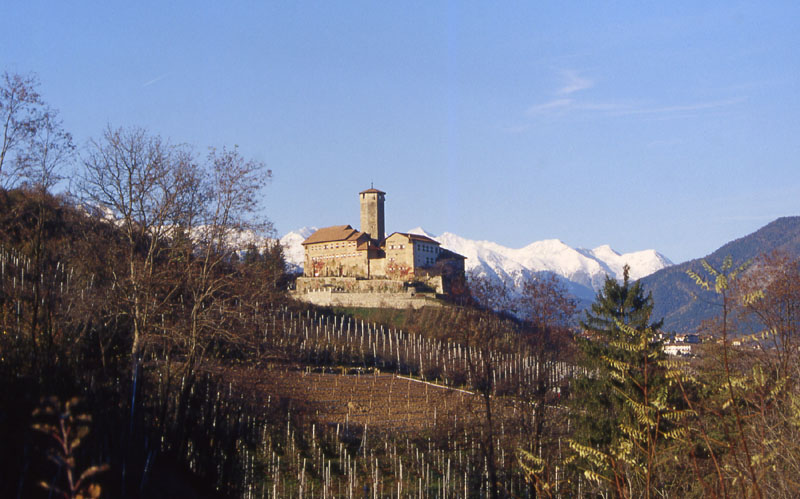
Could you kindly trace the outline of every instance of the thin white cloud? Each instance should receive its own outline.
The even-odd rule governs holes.
[[[699,111],[725,107],[731,106],[743,102],[745,98],[734,98],[730,99],[715,101],[701,102],[690,104],[659,107],[646,107],[625,109],[621,109],[615,112],[615,114],[622,115],[647,114],[668,114]]]
[[[580,111],[603,112],[610,113],[630,108],[631,104],[626,104],[614,102],[576,102],[574,108],[575,109]]]
[[[142,85],[143,88],[154,84],[164,79],[168,74],[169,73],[165,73],[153,79],[148,81]]]
[[[705,111],[732,106],[744,102],[744,98],[738,97],[724,100],[709,101],[667,106],[647,106],[642,104],[582,101],[572,98],[566,98],[556,99],[532,106],[527,109],[527,115],[536,115],[556,112],[560,114],[567,112],[575,112],[590,113],[611,116],[636,116],[634,115],[669,117],[688,113]]]
[[[582,90],[588,89],[594,86],[594,82],[586,78],[582,77],[575,70],[567,70],[562,72],[566,81],[563,86],[556,91],[556,95],[569,95]]]
[[[583,116],[604,116],[608,117],[631,116],[640,116],[652,119],[671,119],[692,113],[696,113],[733,106],[744,102],[746,98],[740,97],[719,100],[703,101],[694,103],[657,106],[643,102],[629,101],[592,101],[578,95],[578,92],[594,87],[594,81],[580,75],[579,71],[571,70],[565,70],[561,72],[564,83],[552,93],[554,97],[549,100],[531,106],[526,109],[527,116],[537,116],[548,115],[564,117],[579,113]]]
[[[564,109],[569,108],[573,104],[573,100],[569,98],[562,98],[553,100],[540,104],[532,106],[527,110],[527,114],[538,114],[543,112],[555,110],[560,109]]]

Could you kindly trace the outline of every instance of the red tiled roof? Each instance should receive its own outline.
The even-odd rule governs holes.
[[[432,243],[440,246],[440,243],[426,236],[417,234],[413,234],[397,232],[395,232],[388,237],[390,237],[395,234],[398,234],[404,236],[410,240],[425,242]]]
[[[371,188],[360,192],[359,194],[370,193],[387,194],[384,192],[374,188]]]
[[[363,232],[357,231],[349,225],[341,225],[339,226],[326,227],[316,231],[303,242],[302,245],[336,241],[353,241],[358,239],[363,235],[367,235]]]

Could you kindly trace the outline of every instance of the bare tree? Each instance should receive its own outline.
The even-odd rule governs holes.
[[[501,496],[498,465],[497,448],[498,432],[502,418],[502,411],[498,411],[496,388],[497,366],[495,360],[497,354],[503,352],[511,343],[514,333],[511,322],[503,318],[503,314],[510,314],[513,301],[508,289],[504,284],[473,273],[469,278],[470,295],[473,302],[472,306],[462,308],[460,342],[466,346],[466,359],[469,381],[482,398],[482,410],[476,415],[481,427],[476,432],[482,456],[485,463],[488,481],[488,493],[494,498]]]
[[[556,365],[570,356],[568,350],[573,348],[570,331],[576,308],[576,302],[553,274],[546,277],[535,276],[524,283],[517,309],[526,324],[522,337],[523,343],[535,363],[532,386],[522,387],[526,399],[530,401],[533,407],[532,427],[528,450],[521,449],[523,466],[527,466],[538,495],[548,493],[555,484],[554,466],[559,462],[556,454],[558,438],[557,430],[561,428],[560,407],[548,407],[548,402],[552,402],[555,390],[561,388],[553,383],[557,378],[554,371]]]
[[[96,208],[119,228],[125,240],[125,275],[114,274],[114,284],[121,313],[130,320],[132,327],[131,355],[135,372],[141,352],[143,335],[149,331],[153,315],[168,302],[171,293],[167,290],[158,292],[161,276],[158,264],[170,247],[167,241],[171,231],[184,219],[193,207],[185,202],[192,199],[199,176],[193,157],[186,148],[171,145],[141,129],[113,129],[108,127],[101,139],[91,141],[87,152],[83,159],[84,173],[80,183],[80,189],[87,203]]]
[[[710,411],[717,419],[722,420],[725,442],[739,476],[732,481],[739,486],[741,495],[748,496],[748,480],[754,496],[759,498],[763,497],[759,483],[758,460],[753,460],[752,444],[746,436],[746,423],[743,413],[745,407],[738,402],[743,399],[743,388],[736,370],[732,366],[732,361],[736,360],[730,336],[732,326],[730,318],[734,309],[735,299],[731,287],[742,273],[752,263],[748,261],[735,267],[731,255],[723,259],[722,265],[717,269],[705,260],[700,260],[706,274],[700,274],[692,270],[687,270],[687,274],[704,290],[713,290],[722,298],[722,309],[718,327],[721,344],[721,367],[720,380],[709,385],[719,388],[724,400],[718,409]],[[733,415],[734,429],[730,430],[724,427],[723,415],[729,407]],[[723,495],[727,495],[722,473],[718,470],[720,485]],[[703,428],[702,433],[709,451],[714,452],[706,432]],[[718,467],[716,457],[713,464]],[[701,414],[699,423],[703,423]]]
[[[244,299],[235,286],[238,281],[232,273],[223,269],[243,245],[241,238],[257,239],[272,228],[268,222],[259,218],[257,208],[260,203],[261,190],[272,173],[261,163],[246,159],[235,149],[212,150],[208,153],[202,198],[204,202],[197,208],[188,228],[192,235],[192,253],[186,260],[186,289],[190,305],[188,332],[188,358],[191,362],[202,356],[209,341],[220,335],[232,338],[236,337],[229,312],[235,306],[240,306]]]
[[[14,166],[13,176],[19,179],[30,189],[41,192],[47,192],[59,182],[63,177],[60,172],[62,168],[73,160],[75,149],[71,134],[65,130],[56,110],[46,108],[42,111],[36,131],[28,139],[26,148],[18,153]]]
[[[4,72],[0,80],[0,119],[2,119],[2,143],[0,143],[0,183],[5,187],[12,185],[17,179],[13,172],[8,171],[7,160],[13,156],[23,144],[27,143],[37,132],[41,125],[45,106],[37,90],[38,80],[34,75],[21,75]]]
[[[28,190],[34,209],[29,212],[34,223],[28,248],[35,274],[43,275],[48,252],[44,245],[44,229],[52,212],[46,208],[48,191],[60,180],[59,169],[72,159],[74,148],[71,135],[64,130],[57,113],[46,105],[37,91],[38,82],[35,76],[12,74],[5,72],[0,80],[0,117],[3,129],[2,140],[0,147],[0,185],[7,188],[22,183]],[[39,348],[39,333],[51,333],[47,319],[52,310],[50,293],[42,289],[42,282],[38,280],[33,282],[30,319],[28,324],[35,364]]]
[[[740,314],[745,321],[755,325],[758,329],[752,338],[761,350],[761,358],[768,369],[779,378],[787,378],[797,358],[798,333],[800,329],[800,263],[787,255],[779,253],[774,253],[760,258],[751,268],[749,272],[744,273],[737,281],[736,293],[740,304]]]

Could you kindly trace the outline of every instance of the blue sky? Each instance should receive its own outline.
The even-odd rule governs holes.
[[[386,221],[389,232],[421,226],[434,233],[448,231],[517,248],[540,239],[559,238],[571,246],[592,248],[607,243],[622,253],[654,247],[676,262],[706,255],[729,240],[740,237],[781,216],[800,215],[800,4],[795,2],[273,2],[6,2],[0,3],[0,70],[38,74],[45,99],[60,111],[66,126],[81,144],[101,134],[105,126],[139,126],[202,151],[209,146],[238,145],[246,155],[265,162],[275,175],[265,194],[265,212],[280,234],[307,225],[359,224],[357,192],[373,185],[387,192]]]

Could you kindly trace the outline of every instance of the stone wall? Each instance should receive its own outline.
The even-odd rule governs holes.
[[[404,280],[382,279],[366,279],[351,277],[317,277],[313,278],[299,277],[295,283],[295,290],[299,293],[330,290],[334,292],[363,293],[415,293],[418,284],[408,282]],[[416,277],[417,282],[429,287],[436,294],[446,294],[446,284],[441,276],[428,276],[420,275]]]
[[[321,306],[361,307],[370,308],[395,308],[402,309],[410,307],[416,309],[424,307],[438,307],[442,306],[440,301],[436,300],[433,294],[390,293],[342,292],[335,292],[329,289],[322,291],[293,292],[292,295],[295,299]]]
[[[296,280],[295,288],[298,293],[302,293],[320,291],[331,290],[337,292],[360,293],[405,293],[407,287],[405,282],[387,279],[361,279],[353,277],[323,277],[311,278],[301,277]]]

